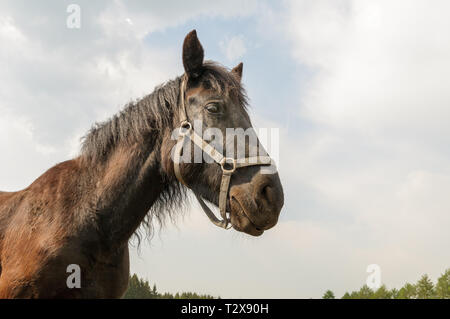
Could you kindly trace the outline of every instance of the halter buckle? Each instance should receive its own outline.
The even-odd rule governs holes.
[[[235,172],[236,168],[236,161],[234,158],[230,158],[224,157],[221,161],[220,163],[223,173],[226,173],[231,174]],[[232,168],[226,167],[231,164],[232,164]]]
[[[192,128],[192,124],[186,120],[182,122],[181,123],[179,129],[179,135],[181,136],[185,136],[189,134],[191,132]]]

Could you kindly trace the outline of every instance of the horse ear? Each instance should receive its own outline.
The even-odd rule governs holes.
[[[239,79],[240,82],[242,78],[243,67],[243,63],[242,62],[237,65],[237,66],[233,68],[231,72]]]
[[[182,55],[184,68],[187,75],[191,78],[196,78],[200,76],[203,64],[204,55],[204,51],[202,46],[199,40],[198,41],[196,30],[194,30],[187,34],[184,40],[183,47],[183,51]]]

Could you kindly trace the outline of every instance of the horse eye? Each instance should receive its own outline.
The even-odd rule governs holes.
[[[206,106],[206,110],[210,113],[211,113],[215,114],[220,113],[220,106],[216,103],[211,103]]]

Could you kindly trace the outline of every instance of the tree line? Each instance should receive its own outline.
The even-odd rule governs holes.
[[[423,275],[415,284],[407,283],[399,289],[389,289],[384,285],[374,290],[365,285],[358,290],[350,292],[346,292],[340,299],[450,299],[450,267],[438,279],[434,284],[427,274]],[[151,286],[148,280],[141,279],[134,273],[129,279],[128,289],[123,297],[125,299],[217,299],[221,298],[206,294],[200,294],[193,292],[178,292],[174,294],[166,292],[162,293],[158,291],[156,285]],[[327,290],[322,297],[324,299],[336,299],[335,295],[331,290]]]
[[[191,292],[183,292],[174,294],[168,293],[162,293],[158,292],[155,284],[151,287],[148,280],[144,280],[140,278],[135,274],[129,277],[128,289],[122,298],[126,299],[214,299],[215,297],[205,294],[199,294]]]
[[[415,284],[407,283],[400,289],[392,288],[394,289],[389,289],[384,285],[375,290],[371,289],[366,285],[362,286],[359,290],[345,293],[340,299],[450,299],[450,267],[438,278],[436,284],[434,284],[427,274],[423,275]],[[335,295],[331,290],[327,290],[322,297],[324,299],[335,299]]]

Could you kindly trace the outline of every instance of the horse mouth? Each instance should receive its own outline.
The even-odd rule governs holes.
[[[231,197],[230,206],[231,204],[231,224],[234,229],[238,231],[246,233],[253,236],[260,236],[264,233],[264,229],[253,223],[253,222],[249,216],[249,214],[236,198]]]

